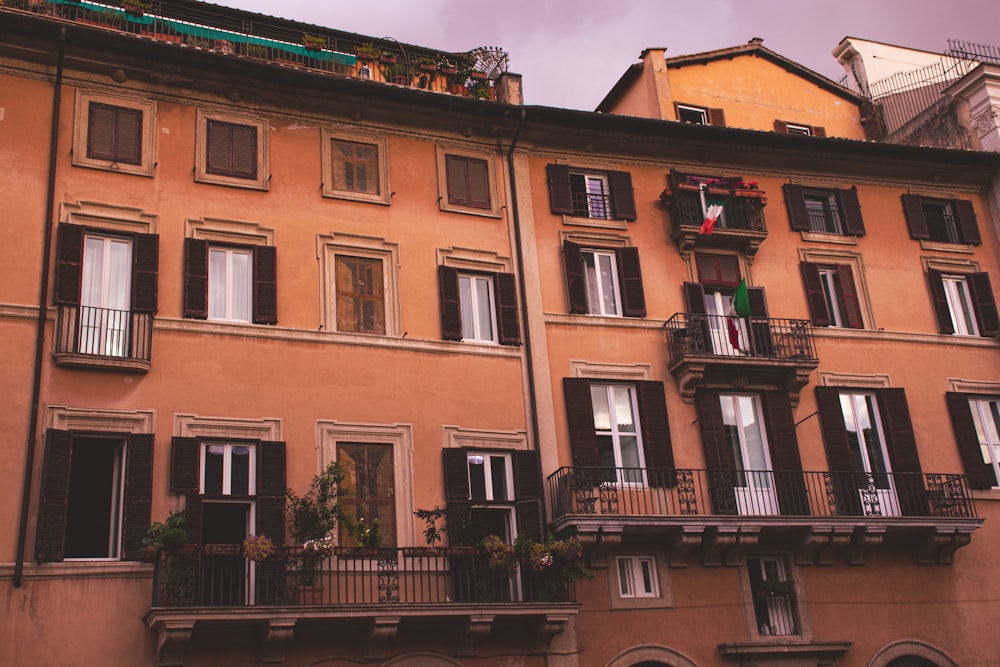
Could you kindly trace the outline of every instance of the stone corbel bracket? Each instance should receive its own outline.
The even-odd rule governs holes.
[[[363,653],[365,658],[382,658],[386,657],[388,645],[397,633],[401,616],[383,616],[379,615],[372,619]]]
[[[917,564],[953,564],[954,554],[958,549],[967,545],[971,542],[971,531],[964,531],[957,529],[951,533],[937,530],[928,531],[921,537],[916,554]]]
[[[491,631],[495,616],[491,614],[478,614],[469,616],[465,619],[463,631],[458,635],[456,649],[456,655],[465,657],[474,656],[476,652],[476,646],[478,642],[488,637]]]
[[[184,652],[190,640],[195,623],[192,619],[182,621],[159,621],[151,628],[157,633],[157,642],[156,663],[157,667],[177,667],[182,665]]]

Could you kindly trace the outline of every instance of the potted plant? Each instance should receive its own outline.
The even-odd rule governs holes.
[[[176,512],[171,512],[163,522],[152,522],[148,529],[142,541],[142,545],[147,558],[156,556],[161,549],[172,553],[188,542],[186,526],[187,519],[185,510]]]
[[[401,85],[409,85],[410,79],[409,67],[404,63],[400,63],[384,64],[388,61],[382,60],[384,66],[380,67],[384,81]]]
[[[456,64],[446,58],[441,58],[437,63],[438,70],[447,75],[456,75],[458,72],[458,68]]]
[[[302,496],[298,496],[291,488],[286,490],[286,518],[290,536],[297,545],[304,545],[307,541],[325,539],[331,532],[335,531],[342,514],[339,504],[340,492],[339,486],[345,475],[337,462],[332,462],[312,479],[309,490]]]
[[[381,50],[372,43],[371,42],[355,47],[355,53],[359,60],[366,62],[371,62],[378,58],[381,54]]]
[[[416,59],[415,63],[420,70],[430,72],[434,72],[438,68],[437,64],[433,58],[426,56],[421,56]]]
[[[276,548],[271,539],[263,535],[251,535],[245,538],[242,544],[242,550],[243,556],[249,560],[256,562],[261,562],[266,560],[275,554]]]
[[[313,50],[317,51],[323,49],[326,45],[326,38],[322,36],[309,34],[310,33],[303,33],[302,38],[302,43],[307,50]]]
[[[127,14],[141,16],[147,11],[151,9],[151,4],[143,0],[122,0],[121,5]]]
[[[769,597],[790,596],[794,595],[795,589],[794,582],[791,580],[782,579],[776,576],[770,576],[763,580],[760,584],[757,591],[758,596],[763,597]]]

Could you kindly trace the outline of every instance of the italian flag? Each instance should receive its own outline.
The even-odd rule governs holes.
[[[711,234],[718,219],[722,213],[724,208],[725,200],[720,198],[706,198],[706,217],[699,231],[700,234],[709,235]]]

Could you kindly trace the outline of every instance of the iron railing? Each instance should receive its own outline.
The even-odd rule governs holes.
[[[323,557],[305,554],[296,547],[277,548],[275,555],[262,562],[249,562],[239,553],[239,545],[186,545],[178,550],[160,552],[154,568],[153,607],[279,605],[390,606],[464,603],[497,604],[571,602],[576,598],[573,584],[557,563],[539,572],[524,564],[514,572],[490,569],[487,559],[474,548],[368,548],[334,547],[332,555]]]
[[[900,72],[869,85],[870,97],[880,106],[888,135],[899,131],[911,121],[930,109],[935,108],[948,102],[943,96],[945,89],[968,73],[977,66],[977,62],[951,57],[942,57],[940,61],[915,70]]]
[[[670,361],[674,362],[685,356],[711,356],[743,359],[788,360],[810,362],[818,360],[811,326],[808,320],[710,315],[686,313],[676,313],[664,325],[667,330]]]
[[[86,306],[58,306],[56,322],[55,354],[75,354],[116,359],[126,359],[150,361],[153,321],[152,314]]]
[[[717,220],[713,234],[730,230],[747,231],[767,233],[763,212],[764,202],[760,196],[749,197],[730,195],[726,197],[722,216]],[[676,190],[671,197],[671,214],[673,228],[675,232],[684,227],[700,228],[705,219],[705,213],[700,192],[687,190]]]
[[[591,467],[561,467],[548,478],[551,518],[555,520],[568,515],[611,515],[637,517],[688,518],[704,516],[871,517],[922,517],[971,518],[977,516],[965,474],[886,473],[798,471],[756,471],[711,469]]]
[[[799,632],[795,616],[795,598],[793,594],[787,593],[766,593],[762,590],[754,591],[754,605],[755,615],[758,625],[758,632],[763,635],[785,636],[798,634]]]
[[[605,193],[572,192],[572,203],[574,214],[580,217],[587,217],[595,219],[612,219],[613,215],[610,196]]]

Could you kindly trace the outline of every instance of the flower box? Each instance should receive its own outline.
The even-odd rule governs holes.
[[[470,72],[470,77],[475,80],[483,80],[487,79],[487,73],[474,70]]]
[[[733,192],[729,188],[721,186],[711,185],[706,188],[706,193],[710,195],[727,196]]]

